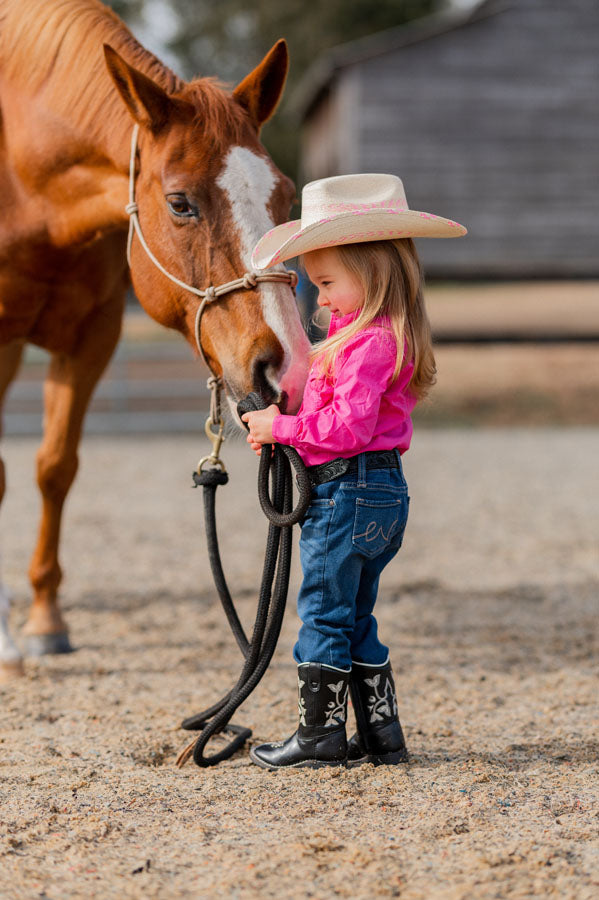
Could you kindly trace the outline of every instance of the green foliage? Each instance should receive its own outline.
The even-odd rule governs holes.
[[[160,19],[160,7],[168,6],[169,13],[175,17],[176,29],[163,42],[165,48],[180,61],[179,73],[188,78],[200,75],[215,75],[232,84],[237,83],[257,64],[278,38],[285,37],[289,46],[291,63],[285,97],[276,116],[264,129],[262,139],[279,167],[294,178],[297,172],[298,148],[297,122],[288,113],[288,99],[312,63],[330,48],[407,22],[434,11],[443,5],[443,0],[283,0],[218,0],[171,0],[168,4],[159,0],[113,0],[109,4],[143,40],[143,30],[151,31],[152,19]]]

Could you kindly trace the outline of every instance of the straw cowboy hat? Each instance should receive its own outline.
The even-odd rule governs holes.
[[[456,222],[428,213],[409,209],[402,182],[397,176],[384,174],[353,174],[322,179],[309,183],[303,188],[301,219],[291,221],[273,228],[262,237],[254,249],[251,260],[254,269],[260,270],[313,250],[342,244],[407,237],[426,237],[447,238],[458,237],[467,233],[466,228]]]

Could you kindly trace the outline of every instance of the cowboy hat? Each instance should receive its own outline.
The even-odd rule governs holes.
[[[259,240],[252,253],[252,267],[260,270],[313,250],[343,244],[408,237],[430,237],[445,238],[458,237],[467,233],[466,228],[456,222],[428,213],[409,209],[401,179],[394,175],[380,174],[354,174],[326,178],[308,183],[303,189],[301,219],[287,222],[272,229]]]

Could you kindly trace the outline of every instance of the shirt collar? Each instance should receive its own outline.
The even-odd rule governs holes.
[[[332,335],[355,320],[358,317],[360,310],[358,309],[344,316],[340,317],[332,315],[331,316],[328,333],[328,337]]]
[[[338,317],[331,315],[331,317],[327,336],[331,336],[341,329],[350,324],[358,317],[360,310],[356,310],[342,317]],[[374,319],[372,324],[392,329],[391,321],[388,316],[378,316]]]

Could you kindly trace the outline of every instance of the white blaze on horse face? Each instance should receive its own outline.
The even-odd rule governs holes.
[[[266,208],[276,183],[275,173],[267,160],[247,148],[236,146],[229,151],[222,171],[217,180],[217,184],[225,193],[230,203],[234,222],[239,234],[242,263],[247,271],[251,271],[251,255],[256,242],[275,225]],[[307,373],[307,357],[309,343],[303,329],[296,306],[292,301],[289,287],[273,283],[264,283],[259,286],[264,320],[277,337],[284,351],[283,363],[277,372],[267,372],[274,389],[286,392],[288,397],[288,412],[295,412],[300,405]],[[273,267],[274,271],[285,271],[283,265]]]

